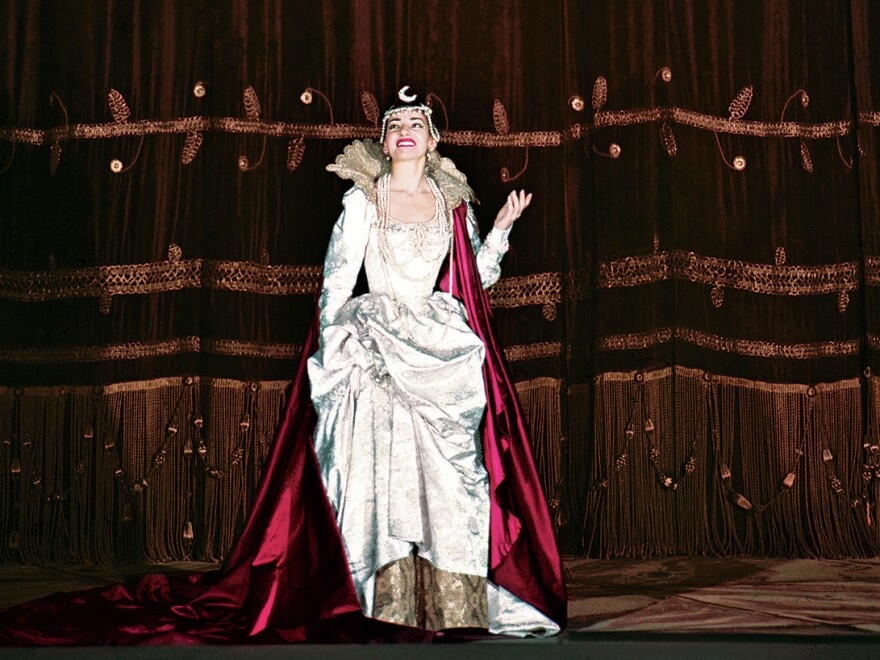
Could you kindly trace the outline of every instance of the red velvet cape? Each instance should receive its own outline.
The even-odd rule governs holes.
[[[310,400],[306,361],[318,346],[317,314],[307,337],[282,420],[266,462],[253,509],[222,570],[190,575],[149,575],[130,584],[50,596],[6,610],[0,618],[0,642],[9,645],[180,644],[316,641],[352,642],[373,641],[431,641],[436,635],[428,631],[387,624],[362,616],[334,515],[325,493],[312,443],[315,415]],[[484,368],[487,404],[482,436],[485,462],[490,478],[490,579],[564,626],[566,615],[566,597],[561,564],[549,514],[532,459],[524,417],[502,353],[491,330],[489,298],[482,287],[467,232],[466,204],[454,211],[454,267],[441,278],[441,288],[462,300],[471,326],[487,347]]]

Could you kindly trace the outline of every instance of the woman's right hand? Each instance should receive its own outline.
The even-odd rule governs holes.
[[[506,230],[512,226],[513,222],[519,218],[530,203],[532,199],[532,193],[526,194],[523,189],[518,192],[514,190],[509,194],[505,204],[501,209],[496,217],[494,224],[495,229]]]

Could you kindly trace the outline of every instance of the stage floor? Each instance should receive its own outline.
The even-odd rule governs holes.
[[[446,651],[436,657],[461,656],[465,649],[481,657],[632,657],[669,658],[702,657],[812,657],[880,658],[880,559],[854,560],[760,559],[700,557],[673,557],[646,559],[592,560],[570,557],[564,561],[569,591],[569,626],[562,636],[546,640],[478,643],[479,648],[441,645]],[[206,570],[215,566],[202,563],[175,563],[159,565],[141,564],[109,567],[0,565],[0,608],[52,593],[112,584],[149,572]],[[376,649],[359,647],[353,657],[390,657]],[[342,649],[309,647],[315,657],[330,657]],[[103,657],[94,649],[82,652],[90,657]],[[260,655],[274,655],[273,649],[262,647]],[[423,648],[417,655],[425,657],[435,653]],[[0,652],[4,657],[20,653],[7,649]],[[69,648],[63,657],[75,657]],[[138,657],[169,657],[152,654]],[[299,658],[308,650],[300,647]]]

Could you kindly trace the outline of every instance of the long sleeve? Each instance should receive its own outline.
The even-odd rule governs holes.
[[[323,284],[319,302],[321,330],[333,322],[339,311],[350,298],[363,263],[371,222],[371,205],[365,193],[355,186],[343,196],[343,210],[333,229],[324,263]]]
[[[479,231],[472,208],[468,204],[468,227],[470,242],[475,255],[483,289],[491,287],[501,277],[500,261],[509,248],[508,239],[510,228],[503,230],[494,228],[488,233],[484,242],[480,240]]]

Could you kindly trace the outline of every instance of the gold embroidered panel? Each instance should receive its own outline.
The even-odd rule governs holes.
[[[677,107],[659,107],[655,108],[597,112],[594,127],[622,126],[666,120],[675,122],[679,124],[720,133],[761,137],[804,138],[819,139],[845,136],[850,132],[853,122],[846,120],[813,124],[789,121],[767,122],[719,117]]]
[[[605,336],[598,339],[597,346],[598,350],[607,351],[644,350],[660,344],[667,343],[673,338],[674,333],[672,328],[666,327],[642,333],[629,333]]]
[[[130,342],[110,345],[42,348],[0,348],[0,361],[25,364],[46,364],[141,359],[198,352],[217,355],[277,359],[296,359],[303,348],[300,344],[273,343],[190,336],[154,342]],[[631,333],[605,336],[597,339],[597,349],[604,351],[644,350],[677,339],[711,350],[754,357],[793,359],[807,359],[856,355],[862,343],[858,339],[795,344],[790,344],[726,337],[688,328],[670,328],[666,327],[643,333]],[[504,350],[505,356],[510,362],[562,356],[562,342],[537,342],[507,346]],[[880,348],[880,339],[875,335],[869,335],[869,346],[874,349]]]
[[[271,265],[245,261],[213,261],[198,259],[191,259],[124,265],[116,265],[52,271],[19,271],[0,269],[0,298],[29,302],[81,297],[94,297],[154,293],[201,287],[220,290],[228,290],[275,295],[305,295],[318,293],[322,266]]]
[[[507,360],[511,362],[560,356],[562,352],[561,342],[539,342],[535,343],[509,346],[504,349],[504,353]]]
[[[541,305],[544,317],[548,320],[555,320],[557,315],[556,305],[562,302],[562,279],[560,273],[547,272],[523,276],[517,276],[502,278],[488,291],[491,305],[497,308],[515,308],[533,305]]]
[[[48,364],[141,359],[188,353],[203,353],[226,356],[277,359],[296,359],[302,350],[302,344],[272,343],[191,336],[152,342],[130,342],[110,345],[42,348],[0,348],[0,361],[25,364]],[[510,362],[559,356],[561,352],[561,342],[540,342],[531,344],[515,345],[505,348],[505,356]]]
[[[567,130],[551,131],[496,132],[460,130],[446,130],[443,135],[444,142],[459,146],[490,147],[559,147],[568,139],[579,139],[590,131],[615,126],[627,126],[664,121],[720,133],[761,137],[820,139],[841,137],[850,133],[854,122],[845,120],[812,124],[792,121],[766,122],[716,116],[682,108],[671,106],[596,112],[593,122],[577,123]],[[219,132],[285,138],[338,139],[358,139],[379,137],[379,129],[373,126],[356,124],[315,124],[222,117],[192,116],[167,120],[140,120],[93,124],[75,123],[43,130],[26,128],[0,127],[0,140],[40,146],[75,139],[103,139],[119,137],[200,132]],[[858,114],[858,123],[873,126],[880,125],[880,112],[865,111]]]
[[[35,302],[68,298],[156,293],[197,287],[273,295],[313,295],[318,293],[322,267],[317,265],[276,265],[246,261],[187,259],[171,259],[166,261],[43,271],[0,270],[0,298],[25,302]],[[598,264],[598,284],[600,288],[630,287],[676,278],[698,283],[717,285],[763,294],[799,296],[852,291],[858,288],[859,262],[847,262],[817,266],[781,266],[718,258],[678,250],[640,256],[631,256]],[[488,291],[492,305],[501,308],[514,308],[532,305],[554,306],[562,302],[562,274],[556,271],[503,278]],[[569,299],[582,299],[589,289],[588,274],[582,270],[565,274]],[[870,256],[866,258],[865,277],[867,285],[880,286],[880,257]]]
[[[604,288],[630,287],[671,279],[682,279],[697,283],[718,285],[760,294],[796,296],[834,293],[858,289],[859,262],[846,262],[816,266],[762,264],[707,256],[681,250],[674,250],[641,256],[635,256],[599,263],[598,286]],[[874,273],[880,260],[874,258]]]
[[[868,286],[876,286],[880,285],[880,256],[865,256],[865,284]]]
[[[643,333],[634,333],[606,336],[597,340],[597,349],[605,351],[634,350],[642,350],[670,341],[675,338],[710,350],[752,357],[794,359],[798,360],[857,355],[862,345],[860,339],[793,344],[785,344],[774,342],[726,337],[689,328],[672,328],[666,327]]]
[[[490,298],[494,307],[518,307],[532,305],[552,303],[557,304],[562,302],[561,291],[562,291],[560,273],[546,272],[528,275],[503,278],[489,290]]]
[[[185,134],[193,132],[220,132],[281,138],[342,139],[379,138],[379,129],[373,126],[352,124],[310,124],[266,121],[223,117],[218,118],[195,116],[171,120],[142,120],[97,124],[70,124],[45,130],[0,127],[0,140],[23,143],[37,146],[77,139],[105,139],[121,137],[168,134]],[[530,131],[501,134],[476,131],[444,131],[443,142],[459,146],[494,147],[547,147],[562,145],[563,133],[559,131]]]
[[[322,267],[309,265],[275,265],[244,261],[217,261],[190,259],[137,264],[104,266],[50,271],[21,271],[0,269],[0,298],[28,302],[35,302],[68,298],[141,294],[163,292],[199,287],[271,295],[313,295],[319,292]],[[531,275],[503,278],[488,292],[493,306],[510,308],[531,305],[554,305],[561,302],[561,278],[559,273],[540,273]]]
[[[0,361],[29,364],[77,363],[151,358],[188,353],[203,353],[227,356],[278,359],[296,359],[302,350],[301,344],[285,344],[189,336],[160,341],[144,342],[132,342],[94,346],[13,349],[0,347]]]

